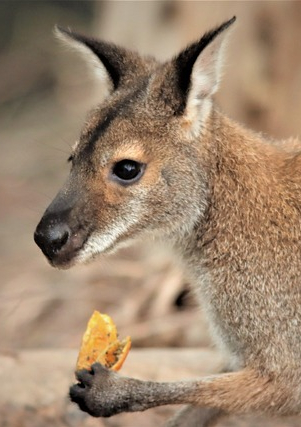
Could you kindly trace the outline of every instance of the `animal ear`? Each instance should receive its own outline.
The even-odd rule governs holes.
[[[221,76],[224,48],[227,34],[226,30],[232,25],[237,18],[234,17],[213,30],[208,32],[198,41],[189,46],[173,59],[163,65],[163,69],[158,73],[152,87],[154,88],[153,104],[157,106],[165,114],[171,114],[175,116],[182,116],[189,129],[196,133],[200,131],[201,124],[211,108],[211,97],[217,90]]]
[[[208,32],[197,42],[191,45],[183,51],[174,59],[178,77],[179,89],[187,99],[187,103],[196,101],[211,96],[217,91],[221,75],[223,63],[223,58],[225,43],[228,34],[224,31],[229,28],[237,18],[234,17],[220,26]]]
[[[106,81],[109,76],[111,91],[116,90],[122,86],[132,82],[138,74],[145,72],[145,65],[142,58],[138,54],[123,48],[119,47],[114,44],[98,40],[94,38],[88,37],[73,31],[56,26],[55,33],[57,37],[91,58],[96,66],[96,70],[101,79]]]

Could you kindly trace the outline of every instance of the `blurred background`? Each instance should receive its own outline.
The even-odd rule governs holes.
[[[71,147],[77,138],[87,112],[102,97],[102,89],[80,56],[59,43],[52,34],[55,23],[120,44],[146,54],[152,54],[163,60],[168,58],[209,29],[234,15],[238,18],[229,47],[224,79],[216,100],[227,115],[251,128],[278,138],[300,134],[301,94],[301,2],[281,1],[276,2],[226,1],[218,2],[166,1],[0,1],[0,133],[0,198],[0,348],[2,352],[26,348],[78,348],[87,320],[94,309],[109,313],[118,325],[121,335],[131,334],[135,347],[182,346],[209,346],[210,342],[201,312],[195,305],[186,278],[164,248],[147,244],[131,248],[87,266],[77,267],[68,271],[57,271],[50,267],[33,241],[33,232],[43,212],[62,184],[68,172],[67,160]]]

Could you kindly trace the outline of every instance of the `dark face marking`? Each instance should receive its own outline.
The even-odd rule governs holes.
[[[148,83],[148,78],[143,78],[140,82],[139,86],[129,93],[128,92],[124,95],[119,97],[113,105],[106,109],[106,112],[94,129],[89,132],[89,134],[84,137],[86,141],[83,149],[80,154],[86,159],[93,155],[96,147],[97,141],[103,136],[106,131],[114,122],[117,117],[130,117],[133,113],[133,107],[136,102],[139,99],[140,95],[144,93]]]

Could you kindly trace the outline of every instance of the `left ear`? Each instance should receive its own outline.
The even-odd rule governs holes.
[[[56,36],[79,51],[85,54],[88,59],[93,57],[93,62],[96,63],[98,74],[103,81],[107,82],[108,77],[110,84],[110,93],[123,87],[132,85],[136,81],[138,77],[147,74],[152,62],[150,59],[146,60],[136,53],[111,43],[95,39],[67,29],[57,26],[55,29]]]

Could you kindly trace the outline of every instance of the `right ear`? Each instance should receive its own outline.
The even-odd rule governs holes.
[[[94,38],[88,37],[73,31],[56,26],[55,29],[55,33],[57,37],[81,52],[90,58],[96,66],[97,75],[104,81],[108,81],[109,78],[111,92],[120,88],[125,85],[131,84],[137,77],[137,75],[145,74],[146,70],[145,63],[139,55],[134,52],[128,50],[115,45],[116,44],[101,41]]]
[[[185,126],[193,135],[198,135],[202,129],[202,125],[211,110],[212,102],[212,97],[216,92],[218,88],[221,76],[223,63],[223,55],[228,35],[227,29],[234,23],[236,18],[234,17],[221,25],[206,33],[196,42],[190,45],[170,61],[166,62],[152,81],[153,95],[152,103],[155,109],[160,110],[165,114],[170,114],[183,118]]]

